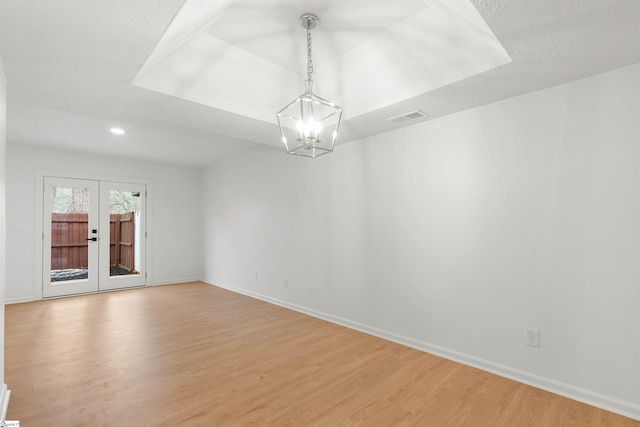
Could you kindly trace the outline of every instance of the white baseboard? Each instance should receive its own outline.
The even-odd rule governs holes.
[[[15,304],[22,303],[31,302],[35,301],[35,299],[31,297],[26,297],[24,298],[15,298],[5,299],[5,305],[11,304]]]
[[[201,277],[190,279],[181,279],[170,281],[164,281],[151,283],[146,286],[161,286],[166,285],[187,283],[192,282],[203,281]],[[36,301],[35,297],[23,297],[21,298],[11,298],[5,299],[5,305],[16,304]],[[116,289],[113,291],[118,291],[123,289]]]
[[[619,399],[582,388],[530,373],[484,359],[397,334],[305,307],[254,292],[232,286],[209,279],[201,279],[205,283],[300,312],[320,319],[356,330],[403,345],[492,373],[507,378],[612,412],[640,421],[640,405],[632,402]]]
[[[149,286],[160,286],[177,284],[181,284],[195,282],[204,282],[204,280],[200,277],[196,278],[190,279],[180,279],[169,281],[157,281],[150,284],[147,285]]]

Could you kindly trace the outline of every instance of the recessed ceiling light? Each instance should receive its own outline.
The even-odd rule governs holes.
[[[117,135],[121,135],[125,134],[125,131],[123,129],[119,128],[112,128],[111,127],[110,132]]]

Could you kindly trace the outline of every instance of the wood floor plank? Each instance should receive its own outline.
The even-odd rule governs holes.
[[[640,426],[639,422],[488,373],[222,289],[197,282],[11,305],[6,307],[5,355],[5,379],[12,393],[8,416],[28,427],[107,426],[217,426],[221,425],[326,426],[565,426]]]

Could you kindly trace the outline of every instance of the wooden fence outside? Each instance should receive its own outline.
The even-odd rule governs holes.
[[[53,213],[51,220],[51,270],[76,269],[86,269],[88,266],[88,243],[85,239],[89,236],[88,229],[88,214],[65,214]]]
[[[90,235],[88,227],[88,214],[67,214],[53,213],[51,221],[51,270],[78,269],[86,269],[88,265],[88,243],[87,239]],[[123,268],[130,271],[135,270],[135,215],[133,211],[125,214],[110,214],[110,266]]]
[[[134,212],[130,212],[123,214],[110,214],[110,266],[123,268],[131,272],[135,270],[135,216]]]

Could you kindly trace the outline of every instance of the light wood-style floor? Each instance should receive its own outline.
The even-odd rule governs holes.
[[[640,426],[638,422],[466,366],[202,283],[190,283],[11,305],[6,307],[6,382],[12,391],[8,419],[20,419],[22,427],[106,426],[110,427],[263,425],[284,426],[334,426],[351,425],[374,426],[416,425],[423,426]]]

